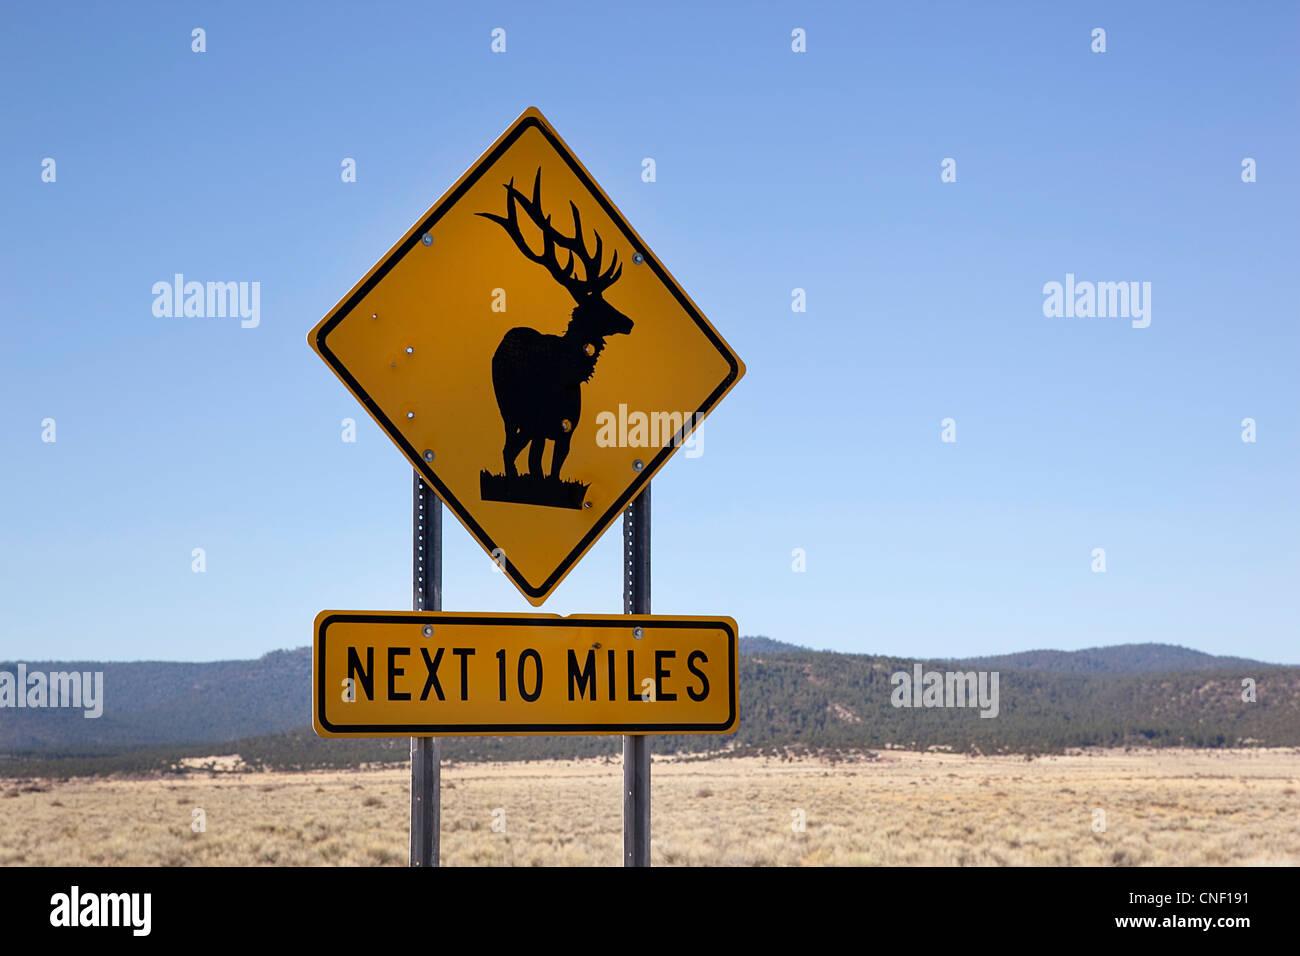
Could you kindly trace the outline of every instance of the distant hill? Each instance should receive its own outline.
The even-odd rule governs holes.
[[[743,636],[739,638],[739,650],[741,654],[772,653],[794,653],[810,651],[810,648],[780,641],[762,635],[758,636]]]
[[[961,661],[922,662],[926,669],[999,671],[999,716],[982,719],[975,708],[892,707],[892,673],[912,671],[914,660],[807,650],[763,637],[746,637],[740,664],[741,707],[739,732],[733,736],[655,736],[655,751],[756,753],[938,747],[970,752],[1046,753],[1087,746],[1300,746],[1300,669],[1208,655],[1168,645],[1132,645],[1072,652],[1040,651]],[[87,721],[78,710],[0,710],[0,774],[79,773],[165,768],[181,757],[237,752],[250,764],[271,767],[354,766],[360,762],[405,760],[410,744],[404,739],[322,740],[310,730],[310,651],[304,648],[270,653],[257,660],[208,663],[28,663],[29,670],[104,670],[106,704],[103,718]],[[451,738],[444,740],[444,756],[453,760],[506,759],[615,755],[622,744],[617,736]],[[1241,701],[1241,679],[1257,681],[1257,702]]]
[[[87,720],[79,709],[0,709],[0,753],[32,749],[92,750],[113,747],[222,741],[295,729],[311,723],[310,677],[311,669],[310,647],[268,653],[259,659],[197,663],[163,662],[52,662],[24,661],[29,671],[103,671],[105,705],[102,717]],[[14,662],[0,662],[0,670],[15,672]]]
[[[1040,670],[1058,673],[1096,674],[1126,674],[1218,669],[1236,669],[1272,666],[1250,659],[1212,655],[1175,645],[1147,643],[1093,648],[1074,651],[1041,650],[949,661],[950,666],[980,669]]]

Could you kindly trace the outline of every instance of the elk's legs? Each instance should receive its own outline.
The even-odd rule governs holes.
[[[527,475],[540,478],[546,476],[543,470],[542,461],[547,439],[543,436],[530,437],[520,429],[507,433],[503,451],[505,473],[508,478],[518,478],[515,461],[525,445],[529,446]],[[572,434],[565,434],[555,439],[550,472],[550,479],[559,478],[560,470],[569,452]]]
[[[506,476],[512,478],[517,477],[517,471],[515,465],[515,459],[528,441],[527,437],[521,434],[521,430],[507,431],[503,452],[505,472]]]
[[[528,457],[528,470],[530,476],[534,476],[539,478],[543,476],[542,459],[546,441],[544,437],[539,436],[532,439]]]
[[[572,431],[555,437],[550,474],[551,480],[559,480],[560,471],[564,461],[568,455],[572,438]]]

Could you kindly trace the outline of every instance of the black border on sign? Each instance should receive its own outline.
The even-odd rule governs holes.
[[[314,660],[316,695],[313,708],[320,725],[333,734],[410,736],[419,734],[454,735],[470,733],[501,734],[520,733],[608,733],[612,734],[725,733],[737,724],[737,661],[738,637],[730,624],[721,620],[687,620],[630,614],[625,620],[592,619],[577,617],[456,615],[443,612],[424,613],[412,612],[408,614],[334,613],[322,620],[315,635]],[[727,720],[720,724],[691,723],[577,724],[404,724],[337,725],[327,721],[322,704],[327,698],[324,661],[327,628],[334,622],[373,624],[416,624],[430,621],[455,625],[551,627],[590,627],[608,629],[625,629],[639,624],[655,628],[724,630],[729,638],[728,686],[729,711]]]
[[[327,346],[327,337],[420,240],[526,130],[537,128],[618,228],[629,245],[643,256],[643,265],[648,265],[730,366],[728,374],[693,415],[697,425],[740,374],[737,360],[653,255],[636,241],[625,221],[547,125],[530,115],[517,125],[422,222],[320,329],[315,340],[318,350],[338,376],[342,378],[430,486],[454,512],[490,554],[499,547],[434,472]],[[664,446],[548,577],[535,587],[524,577],[503,549],[505,571],[515,583],[528,596],[543,600],[638,493],[670,453],[683,443],[687,429],[686,423],[670,443]]]

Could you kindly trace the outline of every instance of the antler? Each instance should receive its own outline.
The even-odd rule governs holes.
[[[589,254],[584,241],[578,208],[571,200],[570,204],[574,225],[574,235],[568,238],[551,227],[551,216],[541,213],[541,170],[539,166],[530,201],[514,185],[513,176],[506,186],[507,192],[507,215],[503,216],[482,212],[476,214],[502,226],[520,250],[529,260],[545,266],[555,280],[563,285],[577,301],[588,295],[599,295],[621,276],[621,265],[615,251],[608,269],[602,272],[603,243],[599,233],[593,230],[596,246],[594,254]],[[543,247],[541,253],[534,253],[521,234],[516,208],[516,204],[522,207],[532,221],[542,231]],[[556,253],[557,246],[569,252],[567,265],[560,267]],[[584,274],[581,280],[574,275],[575,257],[583,264]]]

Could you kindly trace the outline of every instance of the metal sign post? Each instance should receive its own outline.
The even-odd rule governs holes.
[[[436,737],[411,737],[411,813],[409,865],[413,867],[439,866],[440,796],[440,739]],[[418,472],[413,472],[413,609],[417,611],[439,611],[442,607],[442,564],[441,501],[424,482]]]
[[[623,739],[623,821],[624,866],[648,867],[650,863],[650,739],[644,735],[626,735]],[[651,487],[648,482],[643,491],[625,510],[623,520],[624,548],[624,614],[650,614],[650,595],[651,545],[650,528],[651,504],[650,499]]]

